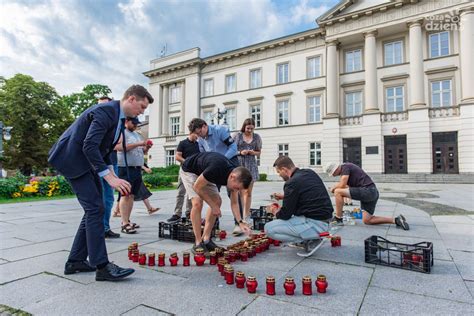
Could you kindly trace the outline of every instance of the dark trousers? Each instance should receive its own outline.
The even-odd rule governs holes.
[[[241,216],[242,220],[243,218],[243,208],[241,196],[239,191],[238,196],[238,198],[239,212]],[[231,163],[235,166],[237,167],[240,166],[239,160],[238,160],[237,156],[234,156],[234,157],[230,159]],[[227,194],[230,199],[230,190],[227,189]],[[236,219],[234,217],[234,221],[235,225],[238,225],[238,223]]]
[[[78,229],[72,246],[68,260],[73,261],[81,261],[86,260],[89,256],[90,265],[95,266],[108,262],[104,231],[104,207],[102,197],[102,187],[100,178],[94,171],[90,171],[76,179],[68,179],[77,198],[84,211],[84,215]]]

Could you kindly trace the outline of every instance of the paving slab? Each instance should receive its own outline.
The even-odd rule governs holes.
[[[358,224],[356,225],[345,225],[342,229],[341,227],[340,231],[336,234],[341,236],[343,242],[347,239],[362,241],[371,236],[374,235],[380,236],[386,238],[387,234],[389,230],[389,225],[370,225]]]
[[[474,282],[472,281],[465,281],[466,286],[470,292],[472,297],[474,298]]]
[[[474,306],[471,304],[464,303],[438,298],[436,298],[393,290],[370,286],[365,297],[364,301],[360,310],[360,315],[391,315],[395,314],[400,315],[466,315],[472,314]]]
[[[465,285],[453,261],[445,261],[437,260],[432,268],[432,272],[429,274],[394,268],[381,266],[376,266],[371,285],[378,287],[433,297],[463,302],[472,303],[472,298]]]
[[[131,310],[124,313],[121,315],[132,316],[148,316],[150,315],[159,316],[174,315],[172,314],[167,312],[161,311],[151,307],[144,305],[139,305]]]
[[[67,238],[34,244],[30,244],[19,247],[0,250],[0,258],[5,259],[9,261],[17,261],[23,259],[35,257],[64,250],[70,250],[74,238]]]
[[[473,215],[465,216],[467,215],[452,215],[450,216],[433,216],[430,218],[434,221],[432,222],[441,223],[462,224],[474,224]]]
[[[463,251],[467,251],[474,252],[474,230],[472,224],[457,224],[443,223],[435,222],[437,229],[442,237],[445,244],[448,249]]]
[[[464,280],[474,281],[474,252],[467,252],[463,251],[449,250],[449,252],[451,255],[455,264]]]
[[[77,289],[86,289],[84,285],[69,280],[45,273],[41,273],[0,286],[0,297],[2,297],[2,303],[14,308],[21,309],[31,304],[43,301],[43,300],[53,298],[65,292]]]
[[[277,298],[273,298],[261,296],[258,297],[241,311],[238,315],[240,316],[261,315],[293,315],[297,316],[304,315],[316,315],[324,313],[325,311],[314,308],[281,301]],[[331,312],[331,315],[337,315],[339,314]]]
[[[410,230],[406,231],[393,225],[391,225],[386,236],[389,241],[391,236],[409,237],[422,238],[427,239],[427,241],[440,240],[441,236],[435,228],[431,226],[426,226],[414,225],[410,224]]]
[[[7,238],[1,238],[0,249],[0,250],[18,247],[19,246],[23,246],[27,245],[32,244],[32,242],[20,239],[14,237],[11,237]],[[0,258],[1,256],[2,255],[0,251]]]

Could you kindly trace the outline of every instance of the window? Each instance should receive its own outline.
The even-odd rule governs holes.
[[[232,92],[236,91],[236,74],[230,74],[232,75],[228,75],[225,77],[226,85],[226,93]]]
[[[261,82],[261,69],[253,69],[255,70],[250,70],[250,89],[258,88],[261,87],[262,83]]]
[[[311,96],[313,97],[308,97],[308,123],[313,123],[322,121],[321,120],[321,97],[319,96]]]
[[[282,64],[278,64],[277,67],[277,84],[281,84],[289,82],[289,63],[284,63]]]
[[[452,84],[451,80],[443,80],[441,81],[437,81],[431,82],[431,103],[432,107],[446,107],[452,105]]]
[[[403,45],[402,41],[396,41],[394,42],[386,43],[384,46],[384,54],[385,52],[384,60],[384,64],[387,65],[392,65],[399,64],[403,62]]]
[[[347,51],[346,54],[346,72],[351,72],[358,71],[362,69],[361,54],[361,49],[356,49],[358,50]]]
[[[208,96],[212,96],[214,94],[213,89],[214,84],[213,79],[205,79],[204,82],[204,97]]]
[[[212,111],[207,111],[203,112],[203,118],[206,122],[209,125],[213,124],[213,115]]]
[[[402,86],[397,86],[399,87],[394,87],[386,88],[386,111],[389,112],[400,112],[404,110],[404,90]]]
[[[175,155],[175,151],[174,149],[172,150],[166,150],[166,166],[170,166],[176,164]]]
[[[277,102],[278,120],[278,125],[280,126],[289,125],[289,101],[287,100],[283,100],[285,101],[279,101]]]
[[[289,156],[289,145],[287,144],[278,144],[278,156]]]
[[[231,130],[231,131],[236,129],[236,109],[234,108],[227,108],[226,111],[226,122],[228,126],[229,130]]]
[[[310,142],[309,157],[309,164],[312,166],[320,166],[321,164],[321,143],[317,142],[312,142],[311,144]]]
[[[358,92],[354,92],[346,93],[345,96],[346,110],[345,114],[347,118],[348,117],[357,116],[362,114],[362,93],[363,92],[359,91]]]
[[[321,75],[320,66],[320,57],[319,56],[317,57],[308,58],[307,61],[307,78],[315,78],[320,76]]]
[[[171,117],[170,120],[170,124],[171,136],[175,136],[179,134],[180,124],[180,117]]]
[[[250,117],[254,119],[256,126],[255,126],[256,128],[261,127],[261,106],[260,104],[250,105]]]
[[[449,34],[446,30],[445,32],[436,33],[432,34],[429,35],[430,58],[445,56],[449,54]]]
[[[176,86],[169,88],[169,103],[171,104],[175,103],[179,103],[180,101],[181,87],[177,86]]]

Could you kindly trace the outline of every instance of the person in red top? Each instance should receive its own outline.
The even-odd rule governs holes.
[[[329,176],[341,176],[340,181],[329,190],[334,194],[336,202],[336,214],[331,222],[336,225],[343,225],[342,213],[343,211],[344,198],[350,198],[354,200],[359,200],[361,204],[361,209],[363,212],[363,223],[368,225],[385,224],[395,224],[405,230],[409,230],[409,226],[405,218],[402,214],[395,218],[389,217],[383,217],[374,215],[376,205],[379,197],[379,193],[375,184],[365,171],[353,163],[345,163],[341,164],[333,163],[327,163],[325,170]]]

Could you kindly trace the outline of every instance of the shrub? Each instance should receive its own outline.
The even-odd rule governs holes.
[[[263,173],[260,173],[259,176],[259,181],[267,181],[267,174]]]
[[[143,175],[143,181],[148,184],[151,185],[152,188],[156,188],[162,186],[171,186],[172,182],[176,182],[177,180],[177,176],[169,175],[165,175],[157,173],[153,173],[151,174],[147,174]]]
[[[6,178],[0,179],[0,197],[3,198],[13,198],[15,194],[17,197],[19,192],[21,194],[18,196],[21,196],[22,187],[24,186],[25,182],[23,182],[17,178],[16,177],[12,177],[10,178]]]

